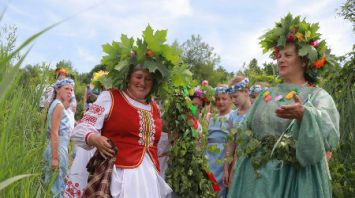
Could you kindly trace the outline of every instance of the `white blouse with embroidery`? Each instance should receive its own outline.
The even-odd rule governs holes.
[[[94,147],[87,145],[86,139],[90,133],[100,133],[105,120],[108,118],[112,104],[111,94],[107,91],[103,91],[99,96],[97,100],[86,113],[74,130],[71,138],[75,141],[77,145],[85,149],[79,149],[76,157],[74,158],[73,165],[68,176],[66,187],[64,194],[64,198],[79,198],[87,184],[88,173],[86,171],[86,165],[93,154],[90,149]],[[116,168],[115,166],[112,171],[112,176],[110,190],[113,198],[130,198],[134,197],[157,198],[166,198],[172,193],[172,189],[170,187],[159,174],[156,170],[155,166],[147,153],[146,153],[142,162],[138,167],[130,169]],[[138,108],[150,111],[152,107],[138,102],[129,97],[128,95],[123,92],[122,93],[129,103]]]

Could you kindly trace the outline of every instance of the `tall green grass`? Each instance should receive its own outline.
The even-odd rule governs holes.
[[[40,112],[38,108],[38,104],[40,93],[35,91],[34,85],[30,85],[27,87],[22,87],[16,86],[11,90],[0,104],[0,124],[1,128],[0,135],[0,181],[26,174],[34,174],[12,183],[8,186],[0,191],[0,197],[36,197],[37,192],[43,192],[44,190],[41,181],[41,176],[43,165],[43,158],[42,154],[46,143],[46,133],[44,121],[46,112]]]
[[[0,45],[0,197],[45,197],[45,193],[48,189],[43,186],[41,180],[43,165],[43,158],[42,154],[46,144],[45,119],[46,112],[39,111],[38,104],[42,88],[35,92],[35,85],[31,84],[27,84],[23,86],[18,83],[21,77],[20,66],[30,50],[30,47],[23,55],[19,54],[34,41],[38,37],[58,24],[57,23],[35,34],[26,40],[15,49],[7,49],[4,45]],[[0,15],[0,23],[4,13],[3,11]],[[6,43],[6,40],[0,43]]]

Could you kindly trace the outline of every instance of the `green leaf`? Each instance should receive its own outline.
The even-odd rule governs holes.
[[[129,60],[127,59],[125,60],[120,62],[113,68],[118,71],[122,71],[124,68],[129,66]]]
[[[99,80],[99,81],[105,89],[109,89],[113,88],[113,84],[112,79],[107,77],[108,76],[105,76],[100,79]]]
[[[109,71],[111,71],[114,67],[120,60],[120,53],[121,55],[120,47],[118,42],[113,41],[111,45],[110,44],[106,44],[102,45],[103,51],[108,54],[102,57],[101,63],[108,66],[109,67]]]
[[[167,30],[157,30],[154,35],[154,33],[153,30],[149,24],[143,33],[143,37],[145,41],[147,44],[148,49],[150,49],[154,52],[152,53],[162,53],[163,49],[161,46],[163,45],[166,40]]]
[[[17,181],[27,177],[38,175],[39,174],[22,174],[24,175],[20,175],[9,178],[5,180],[0,183],[0,191],[4,189],[8,186]]]
[[[286,39],[285,35],[281,35],[279,39],[278,38],[277,46],[279,47],[283,47],[281,48],[285,47],[286,43]]]
[[[112,46],[109,44],[107,43],[102,45],[103,52],[110,53],[112,50]]]
[[[193,137],[197,137],[198,135],[197,131],[194,129],[192,129],[192,135]]]
[[[146,43],[143,42],[143,40],[138,38],[136,42],[137,46],[136,50],[135,48],[137,55],[137,60],[138,62],[142,62],[146,57],[147,47]]]
[[[192,79],[192,74],[187,68],[186,70],[186,65],[182,65],[180,66],[176,66],[174,67],[172,72],[171,73],[170,78],[174,86],[178,87],[182,87],[183,86],[191,83]],[[186,88],[186,93],[188,97],[189,93],[188,92]]]
[[[163,45],[162,48],[162,53],[165,58],[169,61],[174,64],[179,64],[177,63],[181,62],[181,58],[180,56],[181,52],[178,48],[167,46],[169,45]]]
[[[132,38],[128,38],[127,35],[123,34],[121,36],[121,42],[119,44],[120,49],[120,53],[121,57],[119,58],[122,60],[126,58],[128,56],[129,56],[132,49],[134,43],[134,39]]]
[[[301,55],[303,57],[307,55],[308,51],[308,45],[302,45],[303,46],[299,49],[298,53],[300,57]]]
[[[305,40],[309,40],[309,39],[311,36],[311,31],[306,31],[305,36]]]
[[[318,54],[316,49],[312,46],[307,44],[303,44],[301,48],[298,53],[299,55],[305,57],[303,56],[307,56],[310,60],[312,62],[313,62],[318,58]]]
[[[308,45],[309,47],[309,51],[308,49],[309,53],[308,58],[309,58],[311,62],[313,62],[318,59],[318,55],[317,51],[313,46],[309,45]]]

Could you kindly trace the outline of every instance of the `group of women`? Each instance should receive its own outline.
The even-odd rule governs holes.
[[[219,152],[206,151],[210,168],[216,178],[221,189],[218,194],[221,197],[332,197],[331,184],[325,153],[335,149],[339,140],[339,116],[332,98],[324,89],[315,86],[318,76],[324,67],[330,66],[328,61],[330,57],[324,41],[320,41],[316,26],[289,14],[278,23],[275,28],[266,33],[262,39],[261,44],[265,51],[272,50],[278,66],[278,73],[282,81],[279,85],[262,91],[253,104],[249,97],[250,91],[248,78],[236,76],[229,85],[221,85],[215,88],[215,102],[218,113],[209,117],[207,147],[218,148]],[[46,175],[47,182],[52,176],[53,170],[58,169],[58,175],[51,190],[56,197],[92,197],[141,198],[161,198],[171,196],[173,190],[164,180],[160,174],[157,146],[162,132],[163,124],[158,105],[150,98],[165,79],[148,65],[144,64],[144,60],[156,61],[169,59],[162,52],[146,51],[146,59],[139,59],[141,50],[133,50],[119,59],[110,61],[127,69],[117,87],[102,92],[73,130],[71,138],[80,148],[87,150],[96,149],[100,155],[91,154],[95,160],[101,161],[105,166],[95,165],[96,170],[87,183],[88,173],[83,178],[85,182],[75,182],[69,177],[64,183],[64,177],[67,172],[67,147],[69,140],[67,121],[65,110],[73,90],[73,82],[67,78],[55,84],[56,98],[50,105],[48,113],[48,132],[49,142],[45,155],[47,160]],[[237,144],[227,138],[234,127],[239,132],[233,135],[234,139],[243,138],[244,144]],[[252,153],[245,148],[251,140],[260,143]],[[278,149],[284,146],[293,146],[294,152],[279,154]],[[77,154],[73,164],[80,163],[81,171],[86,173],[85,165]],[[268,156],[266,163],[256,167],[255,161],[262,156]],[[296,160],[291,164],[281,156],[286,156]],[[95,183],[97,178],[104,179],[104,183]],[[275,139],[272,145],[266,146],[271,138]],[[168,67],[168,61],[163,61],[160,65]],[[110,76],[118,75],[115,70]],[[244,134],[249,134],[247,139]],[[288,142],[283,141],[287,137]]]

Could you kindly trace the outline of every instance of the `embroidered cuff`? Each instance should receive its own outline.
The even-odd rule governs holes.
[[[90,132],[86,134],[85,138],[85,142],[88,146],[92,146],[88,144],[88,139],[91,135],[96,134],[94,132]]]

